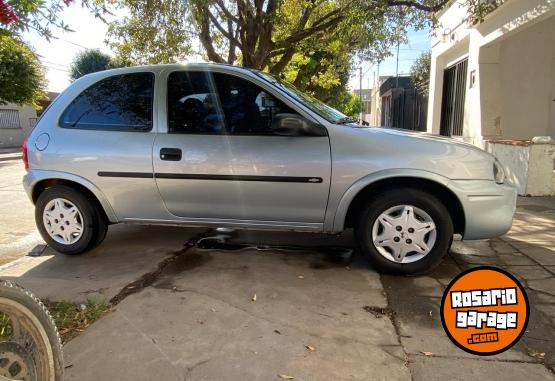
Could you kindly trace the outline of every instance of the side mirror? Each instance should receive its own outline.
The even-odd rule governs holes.
[[[300,115],[288,113],[281,113],[274,116],[271,128],[272,132],[276,135],[285,136],[327,136],[327,131],[324,126],[318,124],[310,121]]]

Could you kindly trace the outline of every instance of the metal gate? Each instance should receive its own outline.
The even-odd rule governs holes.
[[[461,136],[463,132],[464,108],[466,89],[467,65],[468,61],[466,59],[445,69],[444,74],[440,130],[440,134],[447,136]]]

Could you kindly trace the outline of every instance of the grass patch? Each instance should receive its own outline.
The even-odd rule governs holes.
[[[108,302],[101,300],[88,300],[83,304],[77,304],[65,301],[58,301],[44,300],[42,301],[49,311],[53,318],[62,340],[64,344],[76,336],[83,331],[94,322],[110,310]],[[12,335],[13,330],[10,316],[0,311],[0,342],[10,340]]]
[[[103,300],[88,300],[83,304],[77,304],[65,301],[56,301],[44,300],[43,302],[49,311],[53,318],[57,327],[63,343],[67,342],[83,331],[95,321],[109,311],[109,304]]]
[[[2,312],[0,312],[0,341],[4,341],[9,339],[11,337],[13,329],[12,328],[11,321],[10,317],[6,314]]]

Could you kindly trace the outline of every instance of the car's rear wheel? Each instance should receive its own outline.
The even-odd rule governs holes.
[[[57,251],[64,254],[80,254],[97,246],[105,238],[107,226],[106,220],[103,214],[89,198],[71,187],[61,185],[48,188],[38,197],[35,210],[35,220],[40,233],[47,244]]]
[[[367,256],[374,268],[383,273],[402,274],[414,274],[423,272],[431,269],[437,265],[448,251],[452,241],[453,231],[453,224],[447,208],[435,196],[416,189],[397,189],[379,195],[367,203],[360,214],[356,231],[360,247]]]

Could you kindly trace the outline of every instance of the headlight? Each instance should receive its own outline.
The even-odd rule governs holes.
[[[504,183],[505,177],[505,171],[503,166],[499,161],[498,159],[495,159],[493,166],[494,179],[496,183],[500,184]]]

